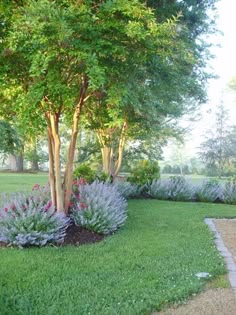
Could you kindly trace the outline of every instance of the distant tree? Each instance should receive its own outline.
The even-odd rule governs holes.
[[[213,175],[214,173],[220,177],[222,176],[227,168],[231,164],[232,159],[236,157],[236,148],[235,144],[234,135],[235,131],[228,124],[229,115],[228,117],[228,111],[224,107],[222,102],[217,109],[215,120],[215,124],[213,128],[207,132],[207,134],[205,137],[205,141],[202,142],[200,146],[199,156],[204,164],[206,169],[209,173],[209,175]]]
[[[170,164],[167,164],[163,167],[162,172],[162,173],[167,174],[171,174],[173,172],[172,167]]]
[[[4,154],[12,154],[16,152],[19,148],[21,144],[21,142],[18,135],[16,131],[7,121],[1,120],[0,121],[0,152]]]

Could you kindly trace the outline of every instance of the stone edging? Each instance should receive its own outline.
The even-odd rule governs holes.
[[[214,219],[206,218],[204,221],[208,226],[211,231],[215,234],[215,242],[216,246],[220,253],[223,258],[224,256],[224,260],[226,264],[228,271],[228,276],[231,286],[235,293],[236,293],[236,265],[234,261],[233,257],[230,251],[225,246],[221,236],[216,227],[213,221],[218,219]],[[229,219],[219,219],[222,220],[227,220]],[[235,219],[230,219],[230,220],[234,220],[235,222]]]

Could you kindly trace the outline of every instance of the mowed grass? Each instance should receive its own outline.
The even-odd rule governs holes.
[[[194,275],[199,272],[209,272],[213,280],[226,273],[223,261],[216,249],[213,242],[213,236],[203,221],[205,217],[236,217],[236,206],[217,204],[190,203],[150,200],[131,200],[129,203],[127,224],[115,234],[96,244],[77,247],[70,246],[59,248],[49,247],[24,249],[0,248],[0,315],[19,315],[38,314],[63,315],[82,314],[110,315],[149,314],[155,310],[159,310],[167,304],[182,301],[194,293],[199,292],[204,286],[207,280],[199,279]]]
[[[48,181],[48,174],[46,173],[31,174],[25,173],[10,173],[0,172],[0,193],[3,192],[11,192],[28,191],[32,190],[32,187],[37,183],[41,185],[45,185]]]

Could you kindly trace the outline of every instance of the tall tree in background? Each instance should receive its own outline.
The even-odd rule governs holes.
[[[215,125],[207,132],[207,136],[205,136],[205,141],[201,144],[200,148],[199,155],[205,166],[208,171],[216,169],[217,174],[220,178],[222,176],[229,165],[232,159],[236,157],[235,143],[233,143],[234,136],[234,131],[228,123],[229,118],[228,111],[224,107],[222,102],[217,108]]]

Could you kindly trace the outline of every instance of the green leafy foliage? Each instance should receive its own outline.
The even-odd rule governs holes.
[[[159,178],[160,176],[160,169],[158,163],[159,162],[153,162],[146,160],[140,160],[136,165],[131,171],[131,175],[126,179],[131,183],[139,185],[143,185],[154,180]]]
[[[12,153],[18,150],[21,144],[21,142],[19,138],[19,136],[14,128],[7,122],[3,120],[0,120],[0,152],[3,153]]]
[[[82,163],[74,170],[73,175],[73,176],[75,179],[79,179],[82,178],[86,180],[86,182],[91,183],[96,179],[96,171],[94,170],[88,165],[84,163]]]

